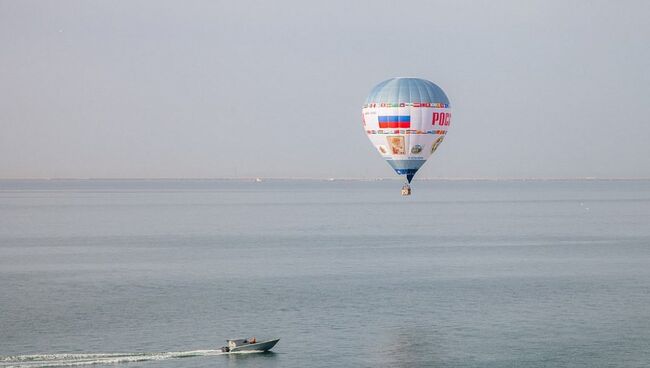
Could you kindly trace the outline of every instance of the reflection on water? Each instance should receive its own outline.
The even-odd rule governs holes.
[[[269,350],[268,352],[257,353],[231,354],[225,354],[224,358],[227,359],[228,367],[236,368],[243,367],[272,367],[281,366],[279,361],[277,358],[278,354]]]
[[[404,328],[399,328],[384,336],[381,340],[385,341],[384,349],[379,350],[378,356],[382,358],[376,365],[386,367],[408,368],[419,367],[441,367],[446,366],[445,360],[438,357],[438,352],[442,350],[444,347],[434,329],[427,331],[422,328],[415,327],[410,329]]]

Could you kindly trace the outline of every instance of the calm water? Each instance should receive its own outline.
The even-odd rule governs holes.
[[[399,181],[368,182],[267,181],[260,183],[224,181],[0,181],[0,367],[69,365],[118,361],[122,367],[641,367],[650,365],[650,181],[535,181],[525,182],[449,181],[415,182],[413,197],[401,198]],[[229,336],[282,337],[272,354],[218,355],[215,350]]]

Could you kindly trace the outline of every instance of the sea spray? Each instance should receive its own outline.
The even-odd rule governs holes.
[[[0,356],[0,368],[25,368],[29,367],[33,368],[74,366],[100,364],[108,364],[163,360],[177,358],[183,358],[203,356],[218,355],[224,354],[219,350],[191,350],[193,351],[170,352],[153,352],[131,353],[72,353],[50,354],[38,354],[6,356]]]

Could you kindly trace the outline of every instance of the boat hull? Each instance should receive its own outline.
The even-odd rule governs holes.
[[[274,340],[270,340],[252,344],[241,345],[230,349],[230,352],[256,351],[263,352],[267,351],[274,347],[280,339],[276,339]]]

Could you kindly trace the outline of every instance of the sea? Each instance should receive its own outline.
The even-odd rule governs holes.
[[[397,180],[261,180],[0,180],[0,367],[162,367],[232,368],[279,367],[650,367],[650,180],[414,180],[412,197],[402,197]],[[223,354],[219,349],[228,338],[254,337],[258,340],[281,338],[271,353]]]

